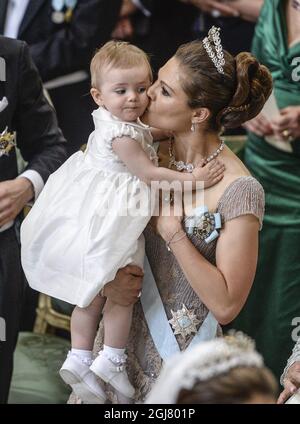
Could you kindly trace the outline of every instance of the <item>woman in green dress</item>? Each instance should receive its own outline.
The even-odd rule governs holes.
[[[242,312],[233,324],[234,328],[241,329],[256,339],[258,349],[263,355],[267,364],[279,379],[299,332],[300,314],[300,0],[267,0],[264,5],[257,25],[253,43],[253,54],[271,70],[274,82],[274,94],[281,113],[276,119],[271,119],[261,113],[258,117],[246,124],[249,134],[245,152],[245,161],[248,168],[263,186],[266,194],[266,206],[263,230],[260,235],[260,254],[255,282],[247,302]],[[283,138],[283,149],[268,143],[266,139],[273,135]]]

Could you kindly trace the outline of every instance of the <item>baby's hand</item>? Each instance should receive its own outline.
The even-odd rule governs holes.
[[[193,172],[194,177],[198,181],[203,181],[204,183],[204,188],[206,188],[212,186],[216,184],[223,178],[224,174],[225,167],[224,164],[217,159],[214,159],[202,167],[200,166],[195,168]]]

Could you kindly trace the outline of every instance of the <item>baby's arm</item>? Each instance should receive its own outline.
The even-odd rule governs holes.
[[[138,177],[148,185],[150,185],[152,181],[166,181],[170,183],[178,181],[183,185],[185,181],[192,181],[192,188],[196,188],[196,181],[204,181],[205,187],[216,184],[223,176],[224,168],[216,159],[204,167],[196,167],[193,173],[183,173],[175,171],[162,167],[156,167],[148,157],[138,142],[128,137],[123,137],[114,139],[112,145],[114,151],[132,174]]]

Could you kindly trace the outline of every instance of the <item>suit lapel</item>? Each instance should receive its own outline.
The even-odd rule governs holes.
[[[34,18],[41,7],[47,0],[30,0],[27,7],[25,14],[20,26],[19,31],[18,38],[22,39],[22,35],[28,27],[33,19]]]
[[[4,28],[6,16],[8,1],[9,0],[1,0],[0,9],[0,34],[3,34],[4,32]]]

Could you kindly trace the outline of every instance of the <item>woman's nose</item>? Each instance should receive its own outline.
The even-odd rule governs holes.
[[[155,94],[155,84],[157,83],[155,83],[151,85],[148,89],[147,93],[148,97],[152,100],[154,100]]]

